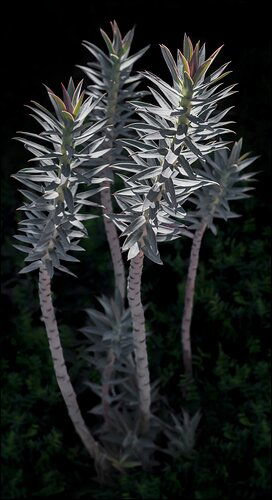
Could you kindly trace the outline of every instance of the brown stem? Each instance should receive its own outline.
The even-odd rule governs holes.
[[[125,269],[121,252],[120,243],[115,224],[108,218],[104,217],[105,230],[110,250],[113,265],[115,280],[115,291],[118,289],[120,293],[123,301],[125,297],[125,286],[126,282],[125,273]],[[103,214],[106,215],[112,214],[113,210],[111,198],[110,183],[109,181],[104,181],[102,186],[106,188],[101,191],[101,203],[104,207],[103,210]]]
[[[191,377],[192,375],[192,357],[191,344],[190,329],[192,317],[195,285],[196,276],[199,258],[199,254],[201,243],[207,224],[206,220],[202,220],[199,226],[195,232],[191,249],[190,258],[185,291],[184,306],[181,331],[183,354],[183,361],[185,374]]]
[[[144,311],[141,301],[141,279],[143,264],[143,260],[144,256],[142,250],[140,253],[130,261],[130,266],[128,282],[128,299],[132,317],[133,335],[134,350],[135,356],[137,380],[139,391],[140,409],[142,420],[141,425],[143,433],[147,431],[149,427],[150,415],[150,406],[151,402],[150,393],[150,380],[148,362],[146,342],[145,322]]]
[[[106,465],[106,461],[107,457],[106,453],[98,442],[93,438],[84,421],[77,402],[76,395],[72,386],[65,362],[53,305],[52,301],[50,277],[44,265],[40,267],[39,280],[39,295],[42,314],[46,329],[57,382],[64,400],[70,417],[75,429],[87,451],[95,461],[96,465],[99,465],[103,469]]]

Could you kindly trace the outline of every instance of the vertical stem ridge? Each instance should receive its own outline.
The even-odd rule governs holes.
[[[207,226],[207,222],[203,219],[195,232],[191,249],[190,257],[185,290],[184,305],[181,330],[184,369],[187,376],[192,376],[192,355],[191,344],[190,329],[192,317],[196,275],[198,266],[200,249],[203,236]]]
[[[141,279],[143,264],[143,260],[144,256],[142,250],[137,256],[131,259],[128,282],[128,300],[131,311],[133,330],[133,339],[136,367],[137,381],[139,390],[140,406],[140,410],[142,418],[142,429],[144,433],[149,429],[151,397],[150,394],[150,379],[147,352],[146,341],[145,322],[144,311],[141,300]]]
[[[115,281],[115,291],[118,289],[123,300],[125,299],[125,286],[126,284],[125,269],[121,252],[120,244],[118,235],[117,230],[115,225],[109,218],[103,217],[106,235],[110,250],[113,265]],[[101,202],[104,207],[103,210],[103,215],[108,215],[113,212],[112,202],[111,200],[110,181],[104,181],[102,186],[107,188],[101,191]]]
[[[66,366],[62,348],[52,300],[50,278],[45,266],[40,268],[39,279],[39,295],[42,314],[46,329],[57,382],[64,400],[70,417],[76,431],[85,447],[91,456],[95,461],[96,465],[101,463],[103,469],[103,462],[107,457],[100,444],[93,438],[84,421],[76,399],[76,395],[72,386]]]

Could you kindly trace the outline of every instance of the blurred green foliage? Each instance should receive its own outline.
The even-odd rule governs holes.
[[[246,215],[242,222],[220,225],[217,238],[208,232],[204,238],[197,281],[192,329],[195,377],[195,383],[189,392],[187,404],[193,413],[200,405],[202,413],[195,455],[189,460],[166,460],[159,469],[152,474],[135,471],[120,478],[115,486],[100,488],[93,479],[95,472],[73,429],[60,396],[52,368],[46,336],[40,318],[35,275],[19,278],[14,274],[21,264],[21,256],[11,247],[9,238],[4,245],[3,291],[4,301],[12,313],[4,322],[2,345],[5,356],[2,362],[2,484],[3,498],[45,497],[73,492],[74,498],[119,498],[166,499],[171,496],[200,499],[219,498],[227,499],[235,493],[238,498],[252,499],[263,498],[269,493],[270,437],[269,415],[270,405],[269,294],[270,290],[269,241],[269,228],[265,225],[259,230],[253,215],[256,205],[251,201],[245,204]],[[171,245],[166,244],[162,249],[165,265],[158,270],[152,264],[146,263],[143,292],[144,301],[149,304],[146,314],[148,325],[151,374],[161,377],[161,393],[166,394],[172,407],[178,412],[184,403],[180,390],[183,382],[180,343],[180,320],[190,242],[182,238]],[[80,277],[69,286],[64,286],[60,298],[56,297],[57,313],[62,323],[61,334],[72,379],[80,393],[80,398],[88,424],[94,424],[87,412],[93,403],[82,389],[81,380],[83,374],[95,379],[95,374],[87,373],[79,358],[78,329],[85,321],[83,308],[95,301],[87,282]],[[89,228],[95,236],[86,241],[88,249],[82,263],[82,274],[95,268],[98,276],[101,272],[102,291],[110,292],[110,285],[105,278],[110,270],[101,223],[96,221],[95,231]],[[56,288],[59,295],[62,282],[62,277],[56,279]]]
[[[230,498],[234,492],[237,498],[262,498],[269,494],[270,482],[269,470],[270,462],[270,354],[269,330],[270,308],[270,229],[267,225],[259,229],[253,217],[248,216],[239,223],[220,225],[218,237],[209,234],[205,234],[197,280],[192,331],[195,374],[196,381],[189,395],[189,404],[194,411],[200,403],[203,415],[200,425],[196,454],[187,471],[193,484],[192,498]],[[163,391],[168,395],[173,407],[178,410],[182,402],[181,393],[172,388],[181,385],[181,352],[179,348],[180,332],[179,324],[185,284],[185,275],[188,258],[188,245],[181,238],[170,251],[171,255],[165,250],[165,257],[169,282],[174,290],[179,291],[179,301],[172,302],[171,293],[167,296],[156,291],[149,313],[149,318],[154,337],[150,342],[150,351],[157,374],[161,375]],[[165,472],[165,492],[172,495],[188,495],[189,485],[186,480],[183,462]],[[250,215],[256,211],[256,203],[252,201],[244,206]],[[159,279],[153,276],[152,290],[160,290]],[[151,268],[147,272],[146,283],[151,277]]]

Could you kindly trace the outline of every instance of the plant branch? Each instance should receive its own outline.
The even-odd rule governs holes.
[[[70,417],[75,429],[87,451],[94,460],[96,465],[100,465],[102,469],[106,467],[106,461],[107,457],[106,453],[98,442],[93,438],[84,421],[76,399],[76,395],[72,386],[66,366],[62,348],[52,300],[50,278],[45,266],[41,265],[39,276],[39,295],[42,314],[46,329],[57,382],[64,400]]]
[[[150,391],[150,378],[149,374],[146,339],[144,311],[141,299],[141,279],[144,255],[141,250],[140,253],[130,261],[130,266],[128,282],[128,299],[132,317],[134,350],[136,365],[137,380],[139,391],[141,419],[142,417],[141,426],[143,432],[147,432],[149,428],[150,414],[150,404],[151,400]]]
[[[115,295],[118,289],[123,301],[125,297],[125,286],[126,282],[125,271],[123,260],[121,253],[120,243],[115,224],[111,221],[109,217],[105,217],[113,212],[110,187],[110,181],[104,181],[102,186],[106,188],[101,191],[101,203],[103,206],[104,223],[106,235],[110,250],[113,265],[115,280]]]
[[[184,307],[182,319],[181,335],[183,354],[184,373],[190,377],[192,376],[192,357],[191,342],[190,329],[192,317],[196,275],[198,266],[200,249],[203,236],[207,226],[206,220],[202,219],[199,226],[195,232],[191,249],[190,257],[185,290]]]

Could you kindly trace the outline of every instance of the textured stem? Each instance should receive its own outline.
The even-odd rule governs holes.
[[[46,329],[55,373],[58,384],[69,414],[75,429],[85,447],[91,456],[95,461],[96,465],[99,464],[102,468],[107,457],[101,446],[94,439],[90,433],[84,421],[77,402],[76,395],[72,386],[65,362],[58,329],[53,306],[52,301],[50,278],[45,266],[40,268],[39,281],[39,295],[42,314]]]
[[[190,258],[185,291],[184,306],[181,331],[183,354],[183,361],[185,373],[187,375],[192,376],[192,357],[191,344],[190,329],[192,317],[196,274],[198,265],[200,248],[203,235],[207,226],[207,222],[203,219],[195,232],[191,249]]]
[[[121,252],[120,243],[115,224],[108,218],[104,217],[105,230],[110,250],[113,265],[115,281],[115,293],[118,289],[124,301],[125,295],[125,286],[126,282],[125,273],[125,269]],[[102,185],[106,188],[101,191],[101,203],[104,207],[103,210],[103,214],[109,215],[113,210],[111,198],[110,183],[109,181],[104,181]]]
[[[143,264],[143,260],[144,256],[142,250],[137,256],[131,259],[128,282],[128,299],[131,312],[133,329],[133,338],[136,368],[137,380],[139,391],[140,409],[142,420],[142,431],[145,432],[149,429],[150,413],[150,406],[151,402],[150,395],[150,378],[149,373],[146,340],[145,323],[144,310],[141,301],[141,279]]]

